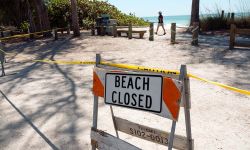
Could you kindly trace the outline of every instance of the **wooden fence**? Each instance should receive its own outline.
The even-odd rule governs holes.
[[[235,40],[236,38],[236,34],[243,35],[249,35],[250,37],[250,29],[241,29],[237,28],[235,24],[231,24],[230,32],[230,36],[229,49],[233,49],[235,46],[244,47],[250,47],[250,41],[248,42],[240,42]]]

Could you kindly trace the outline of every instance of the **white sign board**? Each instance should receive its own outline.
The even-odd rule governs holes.
[[[137,109],[154,112],[159,113],[161,112],[162,108],[162,86],[163,80],[162,76],[158,75],[143,75],[137,74],[115,73],[107,73],[105,79],[105,94],[104,98],[106,104],[115,105]]]

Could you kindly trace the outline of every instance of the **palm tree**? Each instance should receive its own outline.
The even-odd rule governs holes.
[[[199,22],[199,1],[201,0],[192,0],[192,6],[191,15],[190,26],[192,26],[193,22]]]
[[[71,5],[72,15],[71,13],[72,17],[72,23],[74,36],[80,36],[80,32],[78,18],[77,8],[77,4],[76,0],[71,0]]]

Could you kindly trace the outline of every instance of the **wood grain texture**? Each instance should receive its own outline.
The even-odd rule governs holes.
[[[118,117],[114,117],[116,123],[117,129],[117,130],[133,136],[149,141],[166,146],[168,146],[169,137],[170,133],[169,132],[165,132],[160,130],[149,127],[135,123],[129,121]],[[186,137],[177,135],[175,135],[174,139],[174,143],[173,148],[183,150],[187,149],[187,141]]]
[[[140,150],[142,149],[138,148],[135,146],[115,137],[114,136],[107,133],[103,131],[99,130],[93,130],[92,128],[91,132],[91,136],[92,144],[96,144],[96,147],[100,150]]]

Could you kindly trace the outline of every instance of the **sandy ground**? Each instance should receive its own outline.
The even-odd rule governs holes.
[[[0,93],[0,149],[8,150],[61,149],[66,150],[91,149],[90,140],[90,131],[92,123],[93,96],[91,91],[92,85],[92,72],[93,66],[79,65],[57,65],[41,63],[30,61],[34,59],[69,60],[95,60],[95,54],[100,53],[104,59],[114,62],[178,70],[181,64],[187,64],[189,72],[202,77],[240,88],[250,90],[250,49],[240,49],[228,50],[228,36],[200,36],[200,47],[190,46],[191,39],[189,34],[177,34],[178,45],[169,45],[170,34],[168,29],[167,36],[160,36],[164,33],[160,31],[154,42],[148,41],[148,34],[145,35],[145,39],[135,39],[129,40],[123,37],[119,38],[90,36],[88,32],[83,31],[81,38],[77,39],[62,37],[57,41],[50,39],[37,40],[32,42],[15,43],[6,45],[6,50],[10,53],[7,57],[6,70],[7,77],[0,77],[0,89],[6,97]],[[195,143],[195,149],[203,150],[205,149],[250,150],[250,97],[220,88],[210,84],[191,79],[191,95],[192,105],[191,114],[192,132]],[[133,111],[116,107],[113,111],[116,115],[141,124],[167,131],[171,128],[171,121],[145,112]],[[98,128],[115,135],[109,108],[100,98],[99,105],[99,113]],[[121,138],[143,149],[167,149],[165,147],[124,134],[120,133]],[[179,120],[177,124],[176,133],[180,135],[185,135],[184,114],[182,109]]]

